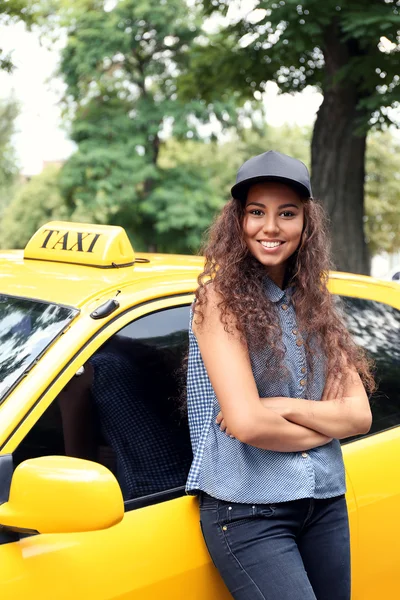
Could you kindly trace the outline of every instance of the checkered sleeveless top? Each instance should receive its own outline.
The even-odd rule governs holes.
[[[244,443],[221,432],[215,420],[220,408],[214,390],[208,377],[192,327],[192,316],[191,312],[189,331],[189,349],[187,394],[189,425],[194,458],[190,470],[186,486],[187,493],[194,494],[201,490],[216,498],[227,501],[243,503],[273,503],[305,498],[328,498],[345,493],[345,475],[340,443],[336,439],[326,445],[303,452],[279,452],[260,449]],[[286,350],[284,361],[287,371],[284,377],[270,377],[265,374],[265,365],[268,359],[268,349],[251,355],[252,369],[260,397],[301,397],[320,401],[325,383],[325,360],[316,354],[313,359],[313,378],[308,384],[306,355],[291,299],[291,289],[282,290],[267,277],[264,290],[276,308]]]

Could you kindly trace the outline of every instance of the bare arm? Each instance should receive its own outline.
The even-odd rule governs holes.
[[[233,317],[230,318],[230,327],[233,333],[226,333],[220,319],[219,298],[210,285],[208,289],[208,301],[204,311],[204,321],[197,325],[195,315],[193,326],[203,360],[220,405],[228,429],[234,437],[245,443],[264,449],[287,452],[300,451],[323,445],[331,441],[331,438],[306,426],[291,422],[276,412],[263,406],[260,400],[252,371],[247,347],[240,339]]]
[[[358,373],[354,370],[348,370],[340,393],[335,381],[329,378],[321,401],[316,401],[293,398],[266,398],[261,400],[264,407],[275,411],[289,421],[312,429],[330,437],[340,439],[359,434],[367,433],[371,427],[372,417],[368,398]]]

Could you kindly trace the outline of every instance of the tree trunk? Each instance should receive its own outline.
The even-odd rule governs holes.
[[[327,81],[323,102],[318,112],[312,139],[312,171],[313,193],[324,205],[330,218],[331,226],[333,258],[335,265],[338,270],[364,274],[370,274],[370,260],[364,234],[364,194],[366,133],[355,134],[362,118],[357,108],[360,98],[353,83],[345,80],[338,83],[337,72],[349,59],[349,48],[340,43],[334,25],[326,36],[325,60]]]

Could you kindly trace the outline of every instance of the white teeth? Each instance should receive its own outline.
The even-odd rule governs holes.
[[[261,243],[264,247],[269,248],[273,248],[278,246],[282,243],[280,242],[271,242],[261,241]]]

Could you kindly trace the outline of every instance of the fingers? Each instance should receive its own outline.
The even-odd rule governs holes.
[[[233,436],[228,428],[224,419],[223,418],[220,424],[220,430],[231,437],[233,437]]]
[[[216,425],[217,423],[220,427],[220,430],[230,437],[232,438],[234,437],[231,433],[231,432],[228,428],[224,419],[223,416],[222,412],[221,412],[217,415],[216,420]]]
[[[221,411],[217,416],[216,419],[216,423],[220,426],[220,430],[224,432],[228,431],[227,430],[227,426],[223,417],[223,415]]]
[[[340,372],[339,374],[335,375],[328,376],[323,392],[321,399],[322,401],[329,400],[337,399],[343,395],[343,376]]]
[[[340,395],[340,391],[342,387],[341,376],[339,376],[333,383],[330,391],[330,395],[331,399],[335,399],[339,397]]]
[[[334,383],[336,377],[330,374],[327,378],[323,392],[322,400],[327,400],[332,398],[332,387]]]

